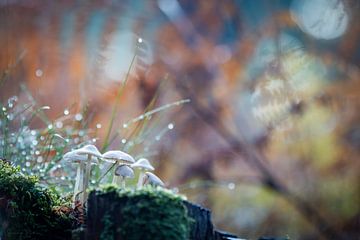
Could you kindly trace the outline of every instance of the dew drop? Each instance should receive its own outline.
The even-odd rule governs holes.
[[[26,162],[25,165],[26,167],[30,167],[31,163],[30,162]]]
[[[127,124],[123,124],[123,128],[127,128],[129,126]]]
[[[63,123],[61,121],[57,121],[55,125],[58,129],[59,127],[59,129],[63,127]]]
[[[228,183],[228,185],[227,186],[229,190],[234,190],[235,188],[235,184],[233,183]]]
[[[99,129],[103,126],[99,123],[97,123],[96,126],[97,129]]]
[[[138,38],[138,43],[142,43],[143,41],[143,39],[142,38]]]
[[[83,116],[79,113],[78,112],[75,116],[75,120],[77,121],[81,121],[83,118]]]
[[[127,141],[126,139],[122,139],[121,141],[124,145]]]
[[[171,124],[168,124],[167,128],[168,126],[168,129],[173,129],[174,128],[174,124],[173,123],[169,123]]]
[[[35,74],[37,77],[41,77],[43,75],[43,71],[41,69],[37,69],[35,72]]]
[[[69,110],[67,109],[64,110],[64,115],[69,115]]]

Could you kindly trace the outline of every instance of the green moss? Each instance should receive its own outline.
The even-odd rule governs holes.
[[[153,240],[160,239],[168,239],[179,240],[188,239],[191,221],[187,214],[187,210],[183,203],[183,198],[165,189],[160,188],[146,187],[138,190],[128,189],[119,189],[113,186],[108,186],[99,191],[95,192],[96,196],[105,199],[107,208],[102,219],[102,225],[101,239],[140,239],[144,240],[149,239]],[[91,206],[88,213],[91,214]]]
[[[52,191],[41,188],[37,183],[37,178],[33,176],[28,176],[24,175],[20,172],[19,168],[13,167],[2,161],[0,161],[0,224],[2,230],[1,235],[6,239],[10,240],[14,239],[18,240],[35,239],[41,240],[44,239],[71,239],[71,230],[74,220],[71,216],[70,212],[55,211],[56,207],[62,205],[66,204],[62,198]]]
[[[101,233],[100,238],[100,239],[105,240],[114,240],[115,236],[114,232],[112,230],[114,226],[114,224],[111,219],[111,215],[109,214],[105,214],[102,219],[102,223],[104,224],[104,227]]]

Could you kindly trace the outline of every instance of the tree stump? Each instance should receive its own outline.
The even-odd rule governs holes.
[[[86,219],[86,228],[85,239],[91,240],[100,239],[100,236],[104,237],[105,235],[109,237],[108,239],[121,239],[121,237],[115,232],[122,228],[123,224],[122,220],[125,216],[118,216],[124,203],[116,199],[113,193],[103,194],[98,195],[94,190],[89,196],[88,203],[88,207]],[[187,201],[183,201],[183,205],[186,207],[188,216],[194,220],[190,226],[189,239],[194,240],[219,240],[223,239],[236,238],[234,235],[214,230],[214,228],[211,219],[211,212],[207,209],[206,209]],[[177,225],[177,222],[169,222],[170,225]],[[109,207],[112,206],[111,212],[109,212]],[[136,204],[133,208],[137,208]],[[142,229],[138,229],[138,231],[142,231]],[[115,203],[114,201],[119,201]]]

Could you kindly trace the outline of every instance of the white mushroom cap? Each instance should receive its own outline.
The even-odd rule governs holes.
[[[86,145],[81,148],[76,150],[75,150],[77,154],[82,155],[90,155],[100,158],[102,157],[102,155],[96,147],[95,145]]]
[[[130,164],[135,162],[134,158],[130,155],[124,152],[117,150],[111,150],[113,151],[109,151],[103,154],[102,156],[105,161],[113,162],[117,161],[125,163],[129,163]]]
[[[87,156],[85,155],[81,155],[76,151],[78,150],[74,150],[70,152],[69,152],[64,155],[63,156],[63,160],[67,162],[75,163],[86,162],[87,160]],[[92,157],[92,163],[98,163],[98,162],[97,158]]]
[[[124,178],[134,178],[134,172],[129,166],[125,165],[121,165],[117,167],[115,171],[115,175],[120,176]]]
[[[155,186],[162,186],[162,187],[164,186],[164,182],[158,177],[154,174],[150,172],[146,172],[143,180],[143,185],[149,184]]]
[[[141,158],[130,166],[133,168],[138,168],[142,170],[154,171],[152,170],[154,170],[154,168],[147,159],[143,158]]]

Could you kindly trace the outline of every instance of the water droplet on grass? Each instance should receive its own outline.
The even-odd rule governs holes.
[[[43,162],[43,157],[41,156],[40,155],[37,159],[38,164],[39,163]]]
[[[58,129],[59,127],[59,129],[63,127],[63,123],[61,121],[57,121],[59,122],[55,122],[57,123],[55,124]]]
[[[82,114],[79,113],[75,115],[75,120],[77,121],[81,121],[83,118]]]

